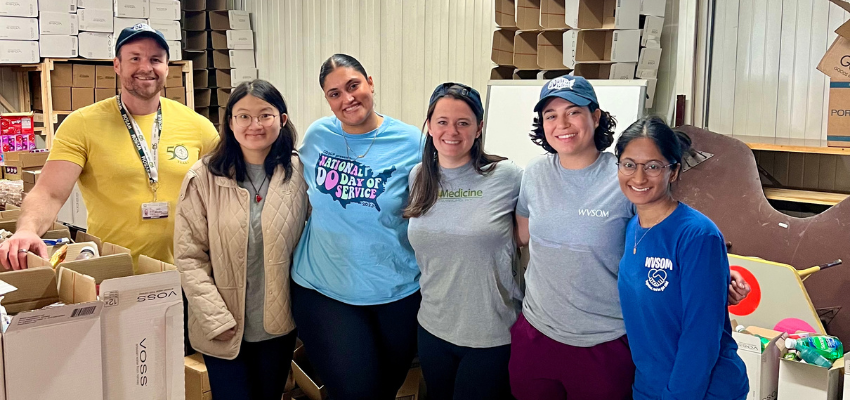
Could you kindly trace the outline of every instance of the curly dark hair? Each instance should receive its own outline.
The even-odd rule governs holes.
[[[601,114],[598,127],[594,130],[594,142],[597,150],[603,151],[612,145],[614,141],[614,132],[617,121],[611,114],[601,109]],[[533,124],[533,128],[529,136],[533,142],[548,152],[554,154],[558,152],[547,142],[543,126],[542,111],[537,113],[537,115],[534,119]],[[592,113],[599,109],[598,105],[594,103],[590,103],[587,107]]]

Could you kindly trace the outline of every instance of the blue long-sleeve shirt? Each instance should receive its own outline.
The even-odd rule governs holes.
[[[620,263],[618,286],[623,314],[636,371],[633,389],[635,400],[650,399],[743,399],[748,393],[748,383],[745,366],[737,354],[737,345],[731,335],[731,326],[727,309],[727,288],[730,277],[728,260],[723,236],[712,220],[681,202],[671,215],[651,229],[641,228],[636,215],[627,226],[625,254]]]

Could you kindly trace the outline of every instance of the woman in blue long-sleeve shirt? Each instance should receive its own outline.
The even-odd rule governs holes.
[[[672,131],[661,119],[650,117],[639,120],[627,129],[617,143],[618,173],[621,191],[636,205],[637,214],[627,225],[625,252],[620,264],[618,286],[625,325],[636,367],[636,373],[633,389],[634,399],[744,399],[749,391],[745,366],[737,354],[737,346],[732,337],[726,302],[729,277],[729,265],[723,236],[714,223],[701,213],[673,198],[670,185],[679,178],[683,153],[690,148],[690,140],[686,135]]]

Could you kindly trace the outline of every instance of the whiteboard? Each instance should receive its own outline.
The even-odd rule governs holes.
[[[523,169],[531,159],[546,153],[543,148],[533,143],[529,137],[535,115],[533,109],[539,99],[540,89],[549,80],[491,80],[488,85],[487,98],[485,108],[484,147],[487,153],[508,157]],[[617,119],[616,138],[630,125],[646,114],[644,106],[647,80],[588,80],[595,90],[602,110],[609,112]],[[612,146],[606,151],[614,151]]]

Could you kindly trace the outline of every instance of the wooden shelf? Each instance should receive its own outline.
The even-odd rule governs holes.
[[[812,191],[777,188],[771,188],[765,187],[764,191],[766,199],[799,203],[814,204],[833,206],[850,196],[846,194]]]
[[[850,148],[828,147],[827,140],[809,139],[776,138],[766,137],[744,136],[733,135],[732,137],[745,143],[749,147],[754,150],[775,151],[784,152],[807,153],[838,155],[850,155]]]

